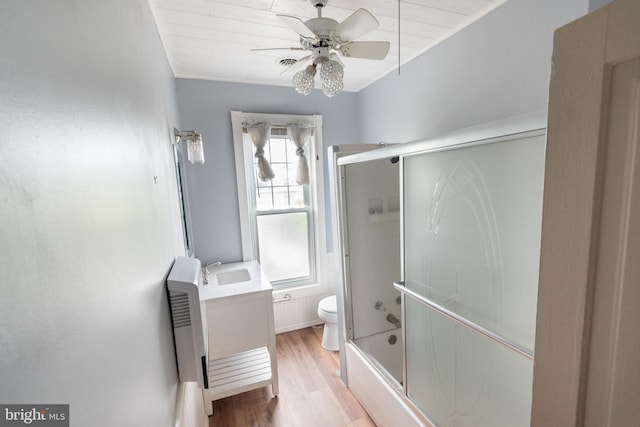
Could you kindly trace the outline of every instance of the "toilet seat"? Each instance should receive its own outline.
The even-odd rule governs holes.
[[[318,305],[318,316],[326,322],[337,323],[337,304],[336,295],[331,295],[333,296],[326,297],[321,300]]]
[[[320,301],[318,305],[319,309],[329,314],[336,314],[337,312],[337,300],[336,295],[332,295],[324,298]]]

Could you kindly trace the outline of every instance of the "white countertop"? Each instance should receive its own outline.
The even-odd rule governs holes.
[[[208,284],[202,286],[200,290],[200,300],[204,301],[214,299],[264,291],[272,291],[271,284],[264,274],[260,265],[257,261],[247,261],[243,262],[224,264],[209,267],[209,277]],[[247,269],[251,280],[220,285],[216,277],[218,273],[227,272],[244,268]]]

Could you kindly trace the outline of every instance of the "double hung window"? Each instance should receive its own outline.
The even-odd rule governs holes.
[[[243,258],[248,259],[257,259],[275,289],[293,287],[317,283],[318,267],[317,239],[318,229],[318,171],[316,146],[321,133],[317,125],[320,121],[318,116],[297,116],[251,115],[247,117],[246,113],[232,113],[240,211],[243,237]],[[312,128],[302,147],[294,143],[286,125],[292,122]],[[248,129],[257,120],[269,120],[270,128],[258,147]],[[309,168],[308,183],[301,183],[299,167]],[[265,172],[261,164],[266,159],[272,173]],[[265,175],[273,177],[264,180]]]

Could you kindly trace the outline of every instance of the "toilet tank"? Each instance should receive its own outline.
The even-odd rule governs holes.
[[[177,257],[169,275],[167,281],[177,360],[179,377],[181,382],[194,381],[198,383],[199,388],[203,389],[208,388],[208,335],[204,303],[200,298],[200,292],[202,285],[202,273],[200,261],[195,258]]]

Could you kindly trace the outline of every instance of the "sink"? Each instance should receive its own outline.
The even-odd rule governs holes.
[[[218,285],[224,285],[242,282],[245,282],[251,280],[251,277],[248,270],[245,268],[241,268],[237,269],[225,271],[220,272],[215,275]]]
[[[258,292],[267,292],[271,295],[272,288],[270,283],[263,273],[259,263],[255,260],[211,266],[208,272],[208,276],[207,285],[202,287],[200,296],[201,300],[209,301],[219,298],[235,297],[242,295]]]

